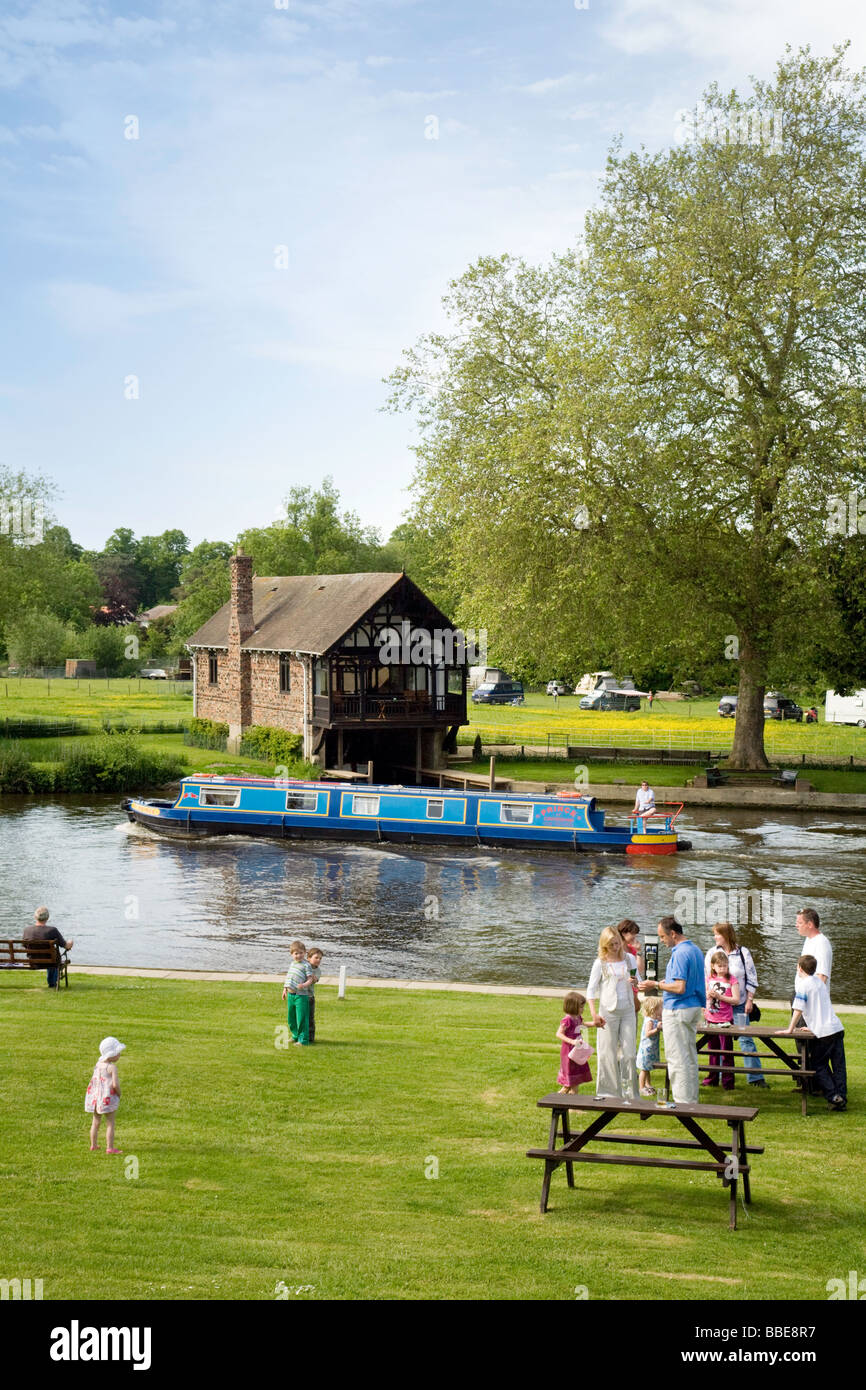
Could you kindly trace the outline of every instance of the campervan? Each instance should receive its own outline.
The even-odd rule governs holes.
[[[866,726],[866,689],[859,689],[849,696],[842,696],[831,690],[826,692],[825,723],[838,723],[856,725],[861,728]]]
[[[613,672],[607,670],[584,674],[575,688],[574,695],[590,695],[599,690],[632,691],[635,689],[633,679],[629,678],[618,681]]]
[[[477,665],[469,667],[469,689],[473,690],[483,683],[506,681],[512,678],[501,668]]]

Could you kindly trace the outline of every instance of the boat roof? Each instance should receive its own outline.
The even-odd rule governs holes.
[[[430,797],[451,796],[464,797],[468,795],[505,797],[525,801],[560,799],[586,803],[594,801],[594,797],[557,793],[533,793],[494,791],[482,787],[460,788],[442,788],[426,785],[352,783],[343,785],[343,789],[358,794],[407,793]],[[279,779],[242,775],[203,774],[199,776],[189,775],[181,779],[181,783],[267,788],[309,790],[330,790],[342,784],[334,780],[326,781],[307,781],[300,779]]]

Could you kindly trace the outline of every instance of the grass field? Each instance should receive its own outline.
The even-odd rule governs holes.
[[[48,994],[43,975],[1,976],[5,1060],[0,1081],[0,1168],[5,1196],[0,1212],[3,1277],[43,1278],[45,1299],[272,1299],[281,1280],[293,1299],[572,1299],[582,1286],[590,1299],[827,1300],[826,1282],[863,1266],[862,1150],[866,1133],[861,1107],[866,1018],[845,1015],[852,1109],[834,1115],[817,1099],[804,1119],[784,1077],[762,1092],[750,1141],[767,1146],[754,1160],[752,1211],[727,1232],[727,1195],[712,1174],[577,1167],[574,1192],[556,1172],[547,1216],[537,1210],[543,1167],[523,1154],[546,1139],[547,1119],[534,1102],[555,1086],[559,1000],[356,989],[340,1002],[332,989],[320,988],[315,1048],[275,1048],[275,1029],[285,1020],[277,986],[75,975],[68,991]],[[89,1153],[83,1099],[100,1038],[112,1032],[129,1046],[119,1065],[123,1095],[116,1130],[123,1158]],[[744,1104],[750,1095],[741,1084],[733,1097]]]
[[[523,706],[469,705],[470,725],[459,733],[458,742],[470,744],[479,732],[484,744],[501,743],[549,746],[552,750],[565,744],[627,747],[684,748],[717,752],[732,746],[736,722],[718,717],[716,700],[668,701],[634,713],[580,711],[578,697],[561,697],[556,706],[550,696],[528,695]],[[781,760],[798,757],[866,759],[866,730],[820,722],[816,725],[768,721],[765,730],[765,746],[769,757]]]
[[[77,719],[98,725],[105,716],[113,721],[124,720],[138,724],[171,720],[188,720],[192,718],[192,691],[190,682],[167,682],[142,679],[80,680],[52,680],[20,678],[0,678],[0,720],[7,718]]]

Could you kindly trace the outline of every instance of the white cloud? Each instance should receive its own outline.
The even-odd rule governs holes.
[[[852,38],[853,61],[858,65],[866,59],[866,8],[857,0],[756,0],[610,0],[600,31],[606,40],[629,55],[646,55],[686,53],[709,68],[723,63],[740,71],[768,71],[782,54],[786,43],[798,46],[809,42],[817,53],[828,53],[833,43]]]
[[[546,78],[521,86],[517,90],[530,95],[544,95],[548,93],[574,84],[575,78],[572,73],[558,78]]]

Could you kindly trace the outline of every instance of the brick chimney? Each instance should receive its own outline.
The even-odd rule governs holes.
[[[229,751],[238,751],[242,733],[252,722],[251,675],[251,655],[241,649],[241,644],[253,633],[253,558],[239,552],[230,557],[231,601],[228,648],[228,670],[231,705],[229,716]]]

